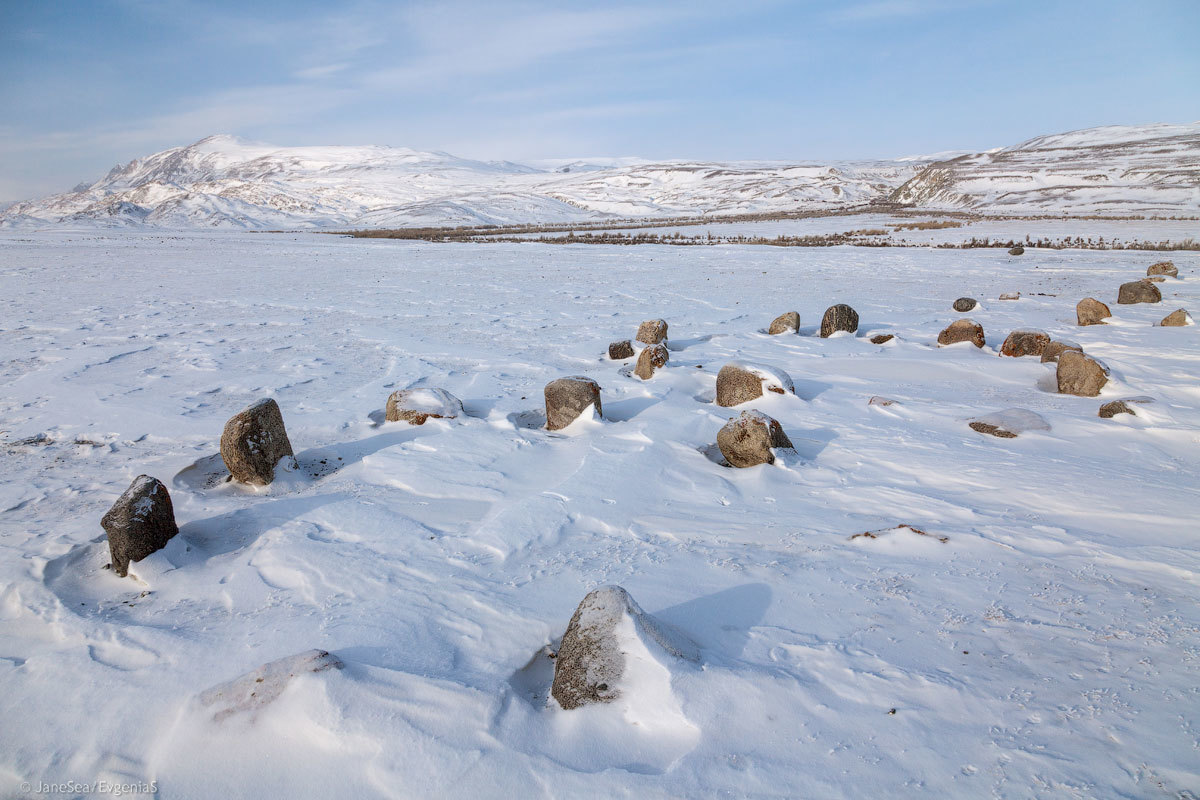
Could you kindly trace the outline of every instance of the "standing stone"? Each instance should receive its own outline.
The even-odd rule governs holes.
[[[776,420],[756,410],[747,410],[727,422],[718,433],[717,444],[726,461],[733,467],[743,468],[765,463],[773,465],[775,458],[771,448],[792,448],[792,443]]]
[[[965,313],[974,309],[978,304],[974,298],[966,297],[962,297],[955,300],[953,304],[953,309],[956,311]]]
[[[178,533],[171,500],[166,486],[152,476],[139,475],[102,518],[101,524],[107,535],[113,571],[120,577],[126,577],[130,562],[136,562],[161,549]]]
[[[779,394],[794,393],[794,386],[789,375],[779,370],[736,362],[732,362],[723,366],[718,374],[716,385],[716,404],[723,407],[732,407],[762,397],[765,383],[767,390]]]
[[[1173,312],[1165,317],[1160,321],[1159,326],[1166,327],[1180,327],[1188,325],[1192,322],[1190,316],[1186,310],[1181,308]]]
[[[1139,280],[1123,284],[1119,287],[1118,304],[1159,303],[1162,299],[1160,290],[1151,282],[1144,280]]]
[[[1147,276],[1163,276],[1178,277],[1178,270],[1171,260],[1156,263],[1147,268]]]
[[[267,398],[250,405],[227,422],[220,441],[220,453],[228,470],[236,481],[258,485],[268,485],[273,481],[276,467],[282,458],[294,456],[293,450],[287,435],[279,406],[274,399]]]
[[[430,418],[440,418],[452,419],[461,416],[464,412],[462,402],[452,394],[440,388],[416,388],[395,391],[388,398],[385,410],[385,418],[387,422],[406,421],[414,425],[422,425]]]
[[[1107,419],[1112,418],[1119,414],[1130,414],[1136,416],[1135,412],[1125,401],[1119,400],[1115,400],[1104,404],[1099,408],[1098,417]]]
[[[1023,255],[1025,251],[1023,246],[1018,245],[1013,247],[1008,250],[1008,254],[1014,256],[1018,256]]]
[[[768,333],[772,335],[797,332],[800,324],[800,317],[798,312],[790,311],[781,315],[772,321],[769,328]]]
[[[1059,341],[1052,340],[1046,347],[1041,356],[1040,363],[1057,363],[1061,354],[1065,350],[1074,350],[1082,352],[1082,348],[1077,345]]]
[[[972,319],[961,319],[952,323],[939,334],[938,339],[939,346],[945,346],[967,341],[982,349],[986,342],[983,327]]]
[[[657,344],[665,341],[667,337],[668,325],[663,319],[655,319],[642,322],[639,328],[636,336],[636,340],[647,344]]]
[[[1012,357],[1041,356],[1051,341],[1049,335],[1044,332],[1036,330],[1018,330],[1010,333],[1003,343],[1000,355]]]
[[[552,431],[567,427],[590,406],[594,406],[597,415],[603,416],[599,385],[592,379],[581,376],[572,376],[555,380],[546,385],[544,392],[547,422],[546,429]]]
[[[669,359],[668,349],[662,344],[653,344],[644,348],[639,356],[634,372],[635,375],[643,380],[649,380],[657,369],[665,365]]]
[[[608,357],[612,360],[624,360],[634,356],[634,351],[631,341],[626,339],[610,343],[608,350]]]
[[[1108,370],[1101,363],[1079,351],[1065,350],[1060,354],[1056,373],[1058,392],[1087,397],[1096,397],[1108,380]]]
[[[1106,304],[1088,296],[1078,303],[1076,309],[1078,326],[1086,326],[1104,324],[1103,320],[1111,316],[1111,310]]]
[[[828,308],[823,316],[820,329],[820,337],[826,338],[839,331],[856,332],[859,324],[859,316],[855,310],[846,304],[837,304]]]

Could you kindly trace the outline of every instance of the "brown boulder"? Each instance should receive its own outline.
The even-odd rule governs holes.
[[[870,337],[870,341],[872,344],[881,345],[887,343],[896,337],[892,334],[881,334]]]
[[[464,413],[461,401],[449,392],[439,388],[416,388],[395,391],[388,398],[385,410],[385,419],[390,422],[406,421],[414,425],[422,425],[430,418],[457,418]]]
[[[1190,316],[1186,310],[1181,308],[1171,313],[1162,319],[1158,325],[1164,327],[1182,327],[1190,324],[1191,320]]]
[[[1163,276],[1178,277],[1178,270],[1171,260],[1156,263],[1147,268],[1147,276]]]
[[[756,410],[747,410],[727,422],[718,433],[717,444],[726,461],[733,467],[743,468],[765,463],[772,464],[775,458],[771,448],[789,448],[793,446],[778,421]]]
[[[1143,279],[1122,284],[1119,288],[1118,299],[1119,304],[1156,303],[1162,300],[1161,291],[1152,283]]]
[[[554,380],[545,386],[544,393],[547,423],[546,429],[552,431],[565,428],[577,419],[589,407],[594,405],[597,416],[603,416],[599,384],[589,378],[581,376],[572,376]]]
[[[823,316],[820,328],[820,337],[826,338],[839,331],[856,332],[859,324],[859,317],[856,311],[848,305],[842,304],[837,304],[828,308]]]
[[[961,319],[952,323],[939,334],[938,339],[939,347],[964,342],[970,342],[981,349],[986,343],[983,327],[972,319]]]
[[[774,319],[769,326],[768,333],[772,335],[797,332],[800,324],[800,317],[797,311],[789,311]]]
[[[1040,363],[1056,363],[1064,350],[1074,350],[1082,352],[1082,348],[1077,345],[1059,341],[1053,340],[1047,344],[1041,356]]]
[[[648,344],[657,344],[667,340],[668,325],[664,320],[660,319],[646,320],[640,324],[635,340]]]
[[[274,399],[267,398],[250,405],[227,422],[220,441],[220,454],[232,477],[239,482],[257,485],[268,485],[273,481],[276,467],[282,458],[294,456],[293,450],[287,435],[279,406]]]
[[[955,300],[953,304],[953,309],[956,311],[965,313],[974,309],[978,304],[974,298],[966,297],[962,297]]]
[[[1041,356],[1045,351],[1051,340],[1048,334],[1037,330],[1018,330],[1010,333],[1003,343],[1000,355],[1012,357]]]
[[[1081,326],[1104,324],[1103,320],[1111,316],[1111,310],[1106,304],[1093,298],[1089,297],[1080,301],[1076,306],[1077,324]]]
[[[635,375],[643,380],[649,380],[657,369],[665,365],[669,359],[668,349],[662,344],[653,344],[644,348],[638,358],[634,372]]]
[[[112,567],[117,576],[126,577],[129,563],[139,561],[165,546],[178,532],[171,499],[165,485],[153,477],[140,474],[102,518],[101,524],[107,535]]]
[[[629,340],[620,340],[609,344],[608,351],[608,357],[612,360],[624,360],[633,357],[635,353],[632,344]]]
[[[1056,374],[1058,391],[1060,393],[1089,397],[1097,396],[1108,380],[1108,370],[1104,365],[1080,351],[1064,350],[1059,357]]]
[[[765,383],[766,390],[779,394],[794,393],[794,387],[789,376],[781,371],[757,365],[751,365],[738,362],[732,362],[723,366],[717,375],[716,390],[716,404],[723,407],[732,407],[762,397]]]
[[[1134,411],[1126,402],[1119,400],[1115,400],[1104,404],[1099,408],[1098,415],[1101,418],[1112,418],[1119,414],[1127,414],[1136,415]]]

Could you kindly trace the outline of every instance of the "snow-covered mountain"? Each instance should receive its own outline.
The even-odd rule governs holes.
[[[820,163],[649,161],[633,158],[558,160],[521,164],[463,159],[444,153],[378,146],[276,147],[218,135],[114,167],[102,180],[46,199],[17,203],[0,213],[0,225],[90,224],[177,227],[388,227],[570,222],[611,218],[713,215],[829,210],[875,202],[889,202],[924,208],[1026,213],[1195,213],[1200,210],[1200,124],[1102,128],[1037,138],[1016,146],[974,154],[947,154],[870,162]]]
[[[1135,126],[1109,126],[1035,138],[1014,146],[940,160],[928,165],[891,195],[892,202],[930,209],[976,210],[994,213],[1042,214],[1051,213],[1096,214],[1194,214],[1200,211],[1200,123]]]

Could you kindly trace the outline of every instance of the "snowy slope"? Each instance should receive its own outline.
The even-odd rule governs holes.
[[[892,202],[927,209],[972,210],[995,213],[1043,214],[1048,213],[1096,214],[1200,214],[1200,122],[1187,125],[1110,126],[1036,138],[1014,146],[939,161],[927,166],[892,194]]]

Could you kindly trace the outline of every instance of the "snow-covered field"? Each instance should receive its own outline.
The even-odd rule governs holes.
[[[0,794],[25,797],[21,783],[153,783],[161,797],[1194,797],[1200,789],[1200,539],[1200,341],[1196,327],[1154,327],[1172,309],[1200,310],[1200,259],[1173,253],[1181,278],[1162,283],[1162,304],[1117,306],[1117,285],[1143,276],[1155,253],[821,248],[438,245],[312,235],[59,232],[0,236]],[[552,647],[589,588],[620,583],[647,612],[683,631],[701,650],[698,663],[640,664],[628,701],[566,712],[544,701]],[[736,470],[717,464],[716,432],[736,411],[712,403],[716,372],[732,359],[785,369],[797,392],[752,404],[780,421],[796,447],[772,465]],[[259,492],[222,482],[217,443],[226,418],[265,395],[278,399],[301,467]],[[99,517],[139,473],[160,477],[171,490],[181,534],[119,579],[110,570]],[[1053,365],[996,355],[1006,333],[1029,326],[1078,343],[1113,370],[1099,399],[1053,394]],[[542,386],[572,373],[600,382],[605,416],[552,435],[540,429]],[[646,383],[604,356],[607,344],[659,315],[670,322],[671,362]],[[468,417],[418,426],[381,421],[388,392],[411,386],[443,387],[464,400]],[[988,347],[934,345],[961,295],[978,297]],[[968,419],[1015,407],[1040,413],[1051,427],[1002,440],[971,431]],[[859,335],[815,336],[823,309],[841,301],[861,314]],[[258,668],[315,648],[328,650],[345,666],[286,678],[297,662]],[[1074,303],[1090,294],[1112,306],[1110,325],[1076,328]],[[1145,395],[1137,417],[1097,418],[1102,401]],[[766,336],[770,319],[793,308],[802,316],[800,335]],[[867,337],[887,331],[898,338],[877,347]]]

